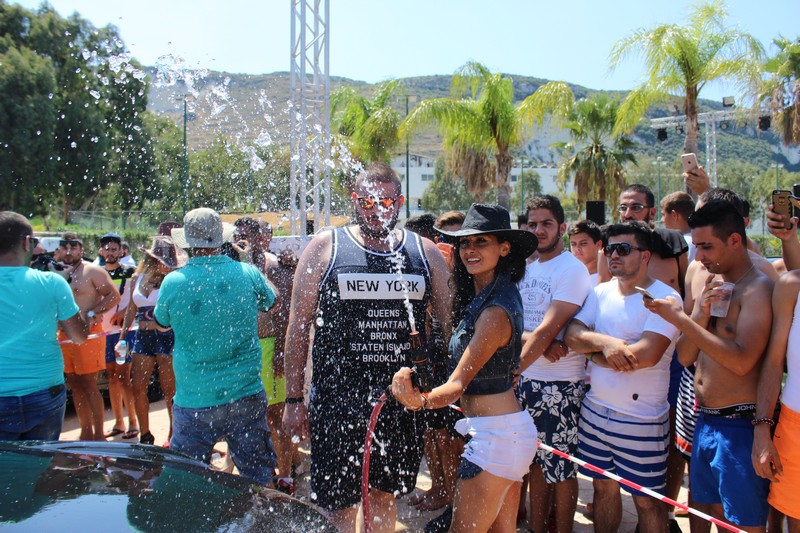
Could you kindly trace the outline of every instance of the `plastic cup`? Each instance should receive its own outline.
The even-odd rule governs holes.
[[[710,316],[717,317],[723,318],[727,316],[729,310],[733,289],[734,291],[735,284],[730,282],[724,282],[715,289],[722,295],[720,299],[711,303],[710,310]]]

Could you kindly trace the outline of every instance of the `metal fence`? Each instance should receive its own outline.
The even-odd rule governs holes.
[[[132,229],[143,230],[156,230],[161,222],[182,220],[181,212],[174,211],[104,211],[100,212],[90,211],[69,211],[69,223],[88,229],[115,231],[120,231]]]

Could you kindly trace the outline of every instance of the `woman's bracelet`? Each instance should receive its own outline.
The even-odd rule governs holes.
[[[288,397],[285,399],[285,403],[288,404],[296,404],[303,403],[304,401],[304,397],[300,396],[302,397]]]
[[[774,426],[776,424],[775,423],[774,419],[765,417],[763,418],[757,418],[751,421],[752,425],[755,426],[762,424],[766,424],[770,426]]]

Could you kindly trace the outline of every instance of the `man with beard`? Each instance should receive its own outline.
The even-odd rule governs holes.
[[[577,430],[584,390],[585,356],[574,352],[567,354],[562,339],[565,326],[583,304],[592,286],[587,268],[574,256],[565,250],[562,236],[566,229],[564,212],[559,200],[553,195],[532,196],[527,205],[527,228],[538,238],[537,259],[527,265],[524,278],[518,284],[524,307],[524,345],[521,356],[522,377],[518,391],[522,403],[533,419],[542,442],[574,456],[578,447]],[[540,449],[530,471],[531,529],[545,532],[551,504],[555,507],[556,530],[564,532],[571,531],[578,497],[577,469],[573,463]]]
[[[306,246],[297,267],[285,350],[287,393],[284,421],[287,433],[304,437],[310,424],[312,457],[311,482],[318,504],[329,511],[340,531],[355,531],[360,492],[362,447],[371,408],[386,389],[396,371],[409,364],[411,331],[425,337],[425,315],[429,302],[448,336],[450,331],[448,267],[435,244],[412,233],[394,229],[404,200],[398,176],[385,164],[371,164],[358,175],[352,197],[357,224],[320,233]],[[421,456],[423,421],[395,402],[386,404],[378,422],[375,440],[381,443],[381,453],[373,453],[370,472],[370,502],[374,517],[373,531],[394,532],[396,518],[395,495],[413,491]],[[313,373],[309,412],[303,403],[305,368],[312,326],[314,330],[312,355]]]
[[[121,300],[115,309],[103,314],[103,328],[107,332],[105,357],[110,403],[115,420],[112,430],[104,436],[108,438],[122,434],[122,439],[131,439],[139,435],[138,424],[134,406],[133,392],[131,380],[131,356],[127,355],[125,363],[117,364],[114,348],[119,340],[120,330],[130,298],[131,291],[127,284],[135,272],[135,268],[125,267],[120,262],[120,258],[123,254],[121,235],[111,232],[100,237],[100,254],[104,259],[103,266],[120,294]],[[132,348],[136,332],[129,332],[126,338],[128,346]],[[127,431],[124,422],[123,399],[128,411],[129,425]]]
[[[646,307],[678,328],[682,334],[677,344],[680,361],[685,365],[696,364],[695,389],[700,416],[695,428],[691,462],[690,483],[694,504],[702,511],[727,520],[750,531],[764,531],[768,513],[767,496],[768,482],[757,476],[750,460],[755,424],[764,422],[755,419],[758,379],[772,324],[771,295],[774,283],[755,266],[748,253],[744,218],[729,201],[713,200],[702,206],[689,219],[693,242],[697,247],[696,258],[710,273],[701,292],[697,296],[690,316],[686,314],[680,302],[658,299],[645,302]],[[733,287],[723,287],[721,282],[730,283]]]
[[[643,296],[636,288],[643,288],[656,298],[672,297],[679,304],[682,300],[676,291],[652,276],[648,271],[652,242],[650,229],[642,222],[610,225],[606,231],[607,243],[604,248],[608,269],[614,277],[610,282],[598,284],[566,330],[565,341],[571,349],[589,357],[591,386],[583,402],[579,426],[579,458],[652,490],[661,491],[665,485],[669,436],[669,405],[667,400],[670,364],[678,329],[643,306]],[[618,531],[622,510],[619,483],[582,468],[582,473],[594,479],[594,519],[596,531]],[[661,502],[638,491],[632,491],[641,531],[664,532],[668,530],[666,508]]]
[[[80,314],[69,287],[62,276],[29,268],[30,261],[37,244],[31,225],[23,215],[9,211],[0,211],[0,440],[58,440],[61,431],[66,401],[62,358],[56,339],[56,329],[58,324],[74,342],[80,343],[86,340],[88,329]]]
[[[105,440],[103,425],[104,417],[104,403],[97,384],[97,375],[105,366],[106,338],[101,337],[88,340],[85,344],[79,346],[67,343],[62,345],[66,378],[72,392],[76,410],[81,427],[80,440]],[[120,300],[120,296],[110,277],[104,268],[83,260],[83,243],[75,233],[67,232],[62,235],[58,251],[63,262],[74,269],[69,278],[74,297],[82,315],[89,324],[91,334],[103,334],[102,317],[104,313],[114,310]],[[58,338],[65,341],[66,335],[62,332]]]

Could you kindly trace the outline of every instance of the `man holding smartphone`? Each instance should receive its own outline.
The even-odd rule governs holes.
[[[706,203],[689,218],[693,241],[697,247],[697,258],[711,273],[689,316],[678,301],[659,299],[644,302],[646,307],[678,328],[682,334],[677,344],[680,361],[683,365],[696,364],[695,388],[700,414],[694,433],[690,478],[692,497],[698,509],[715,516],[722,516],[738,526],[764,531],[768,513],[766,481],[758,477],[748,460],[753,444],[753,427],[764,422],[755,418],[757,389],[762,359],[772,325],[772,308],[770,304],[773,282],[759,270],[751,260],[747,249],[744,219],[731,203],[718,200]],[[730,300],[727,311],[715,312],[714,306],[726,299]],[[719,281],[735,284],[732,293],[724,294]]]

